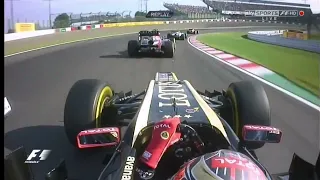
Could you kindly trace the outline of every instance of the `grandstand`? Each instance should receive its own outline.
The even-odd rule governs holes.
[[[310,7],[311,6],[307,4],[303,4],[280,2],[276,2],[261,0],[202,0],[207,7],[203,6],[196,6],[186,5],[172,4],[164,3],[164,7],[176,13],[188,14],[189,13],[215,13],[223,15],[226,17],[240,19],[238,18],[255,19],[263,20],[263,17],[245,17],[245,11],[248,10],[295,10],[299,11],[303,10],[306,14],[302,17],[279,17],[271,19],[277,21],[292,21],[299,22],[306,21],[312,14]]]
[[[123,16],[119,13],[112,13],[106,12],[108,13],[102,12],[98,12],[100,13],[87,13],[75,14],[71,14],[69,15],[70,21],[72,27],[76,27],[78,26],[85,25],[96,24],[104,22],[112,22],[122,17]]]
[[[258,0],[236,0],[232,1],[228,0],[225,1],[221,0],[203,0],[203,2],[213,9],[223,12],[229,12],[229,14],[233,12],[239,14],[239,12],[243,12],[246,10],[303,10],[307,13],[311,13],[310,5],[304,4],[289,3],[281,2],[277,2]]]
[[[181,14],[196,13],[211,13],[213,12],[206,7],[204,6],[200,6],[184,5],[174,4],[164,3],[163,6],[168,9],[172,11],[177,14]]]

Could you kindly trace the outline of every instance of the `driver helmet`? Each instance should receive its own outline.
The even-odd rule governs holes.
[[[233,151],[229,150],[220,150],[215,152],[209,153],[193,159],[184,164],[180,169],[170,180],[258,180],[267,180],[266,176],[263,172],[250,158],[245,155],[238,152]]]

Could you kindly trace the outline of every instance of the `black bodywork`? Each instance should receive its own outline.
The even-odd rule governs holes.
[[[169,116],[173,117],[178,115],[183,121],[195,129],[206,145],[204,154],[208,152],[212,152],[221,149],[231,149],[243,153],[252,159],[261,169],[270,180],[274,178],[260,162],[253,151],[246,148],[239,139],[227,122],[219,116],[219,112],[224,110],[225,108],[229,108],[229,104],[224,95],[225,91],[219,92],[216,91],[212,92],[207,91],[203,92],[195,91],[188,81],[182,81],[177,79],[174,73],[158,73],[156,77],[156,81],[151,81],[147,89],[139,94],[131,95],[131,92],[124,94],[118,94],[119,97],[115,97],[114,104],[122,108],[121,114],[118,119],[120,122],[124,119],[133,119],[127,124],[124,121],[122,125],[128,125],[120,145],[118,146],[110,160],[100,175],[99,180],[112,180],[123,179],[123,175],[132,179],[137,179],[135,176],[135,167],[139,166],[139,162],[138,158],[141,156],[151,137],[154,124]],[[182,163],[177,159],[169,155],[164,155],[157,169],[157,173],[161,175],[154,179],[166,179],[176,172]],[[201,104],[197,98],[195,93],[204,100],[217,115],[225,130],[228,141],[219,128],[213,126],[208,117],[205,111],[201,108]],[[167,85],[174,85],[178,91],[183,92],[187,98],[178,98],[173,102],[170,98],[170,94],[163,93]],[[145,120],[146,126],[141,129],[137,135],[137,139],[133,141],[138,123],[141,124],[141,120]],[[151,106],[147,115],[141,112],[145,110],[144,102]],[[297,164],[298,156],[294,156],[292,164]],[[197,112],[190,114],[193,116],[189,118],[190,113],[188,113],[191,108]],[[298,166],[307,163],[300,160]],[[166,161],[170,162],[170,170],[167,167]],[[295,177],[301,177],[302,173],[298,176],[296,172]],[[174,107],[168,104],[177,104]],[[141,115],[147,118],[141,119]],[[132,165],[132,168],[125,168]],[[304,173],[302,177],[307,177]],[[151,96],[151,100],[147,98]]]
[[[162,55],[166,57],[173,57],[174,52],[175,48],[175,41],[170,41],[172,40],[162,37],[160,37],[160,33],[157,29],[150,31],[140,31],[138,34],[138,40],[130,40],[128,43],[128,52],[129,56],[136,56],[141,53],[149,53],[153,54],[156,53]],[[155,36],[158,39],[154,40]]]
[[[253,151],[246,148],[239,139],[227,122],[219,116],[219,113],[229,106],[228,102],[224,97],[225,92],[210,92],[206,91],[202,93],[192,88],[188,81],[182,81],[177,79],[174,73],[158,73],[156,79],[151,81],[147,89],[138,94],[126,93],[118,93],[112,98],[113,106],[118,109],[117,121],[119,126],[126,128],[126,130],[122,137],[122,141],[111,154],[107,155],[106,159],[103,161],[106,165],[99,177],[99,180],[121,180],[125,176],[135,180],[134,168],[139,165],[138,159],[142,154],[150,139],[154,124],[169,116],[179,116],[187,124],[193,127],[198,133],[206,145],[204,153],[211,152],[221,149],[229,149],[240,152],[248,156],[257,164],[270,180],[277,179],[281,176],[286,176],[290,175],[290,180],[312,180],[318,176],[320,163],[318,157],[317,166],[311,165],[295,155],[292,162],[289,173],[271,175],[263,165],[261,164]],[[27,166],[23,163],[27,157],[21,148],[5,159],[6,173],[19,175],[23,174],[30,176],[26,180],[32,179]],[[157,170],[161,177],[157,179],[165,179],[177,171],[181,164],[178,160],[172,159],[173,157],[164,155],[158,166]],[[47,174],[46,180],[66,180],[68,175],[64,160],[57,167]],[[199,96],[215,112],[224,129],[226,134],[224,135],[218,125],[214,126],[203,107],[202,102],[198,100]],[[163,93],[168,85],[176,87],[179,92],[183,92],[180,98],[176,98],[173,102],[170,97],[171,93]],[[171,165],[169,171],[166,165],[166,161],[169,161]],[[19,178],[13,179],[10,180],[20,180]],[[304,168],[304,172],[299,170]],[[195,113],[191,113],[192,109]]]
[[[161,82],[156,82],[154,86],[154,91],[151,103],[150,112],[148,116],[148,125],[141,130],[141,135],[138,136],[134,144],[132,144],[132,140],[138,117],[135,115],[131,123],[130,123],[121,143],[115,152],[109,163],[101,174],[99,180],[109,179],[108,177],[113,180],[119,179],[120,180],[122,176],[128,174],[124,168],[126,165],[127,159],[132,157],[136,159],[134,168],[139,165],[137,159],[142,155],[143,151],[148,143],[148,139],[151,135],[153,127],[153,124],[163,119],[168,114],[173,117],[177,114],[186,117],[186,110],[191,108],[184,108],[179,107],[176,113],[171,106],[162,106],[159,111],[159,104],[166,103],[164,104],[171,103],[170,99],[163,101],[157,97],[159,93],[159,89]],[[254,152],[251,152],[241,145],[239,139],[235,134],[227,122],[220,118],[222,124],[225,129],[231,144],[229,144],[219,130],[213,127],[209,122],[203,110],[199,110],[193,118],[182,118],[198,132],[204,143],[208,145],[204,153],[211,152],[220,149],[231,149],[245,154],[252,158],[256,163],[269,177],[271,180],[271,176],[262,164],[257,160]],[[218,92],[208,93],[210,92],[203,93],[197,92],[200,93],[207,103],[218,113],[225,105],[223,98],[223,93]],[[194,108],[200,106],[198,102],[197,102],[188,88],[185,81],[178,81],[173,83],[181,85],[185,93],[189,98],[190,107]],[[179,166],[174,167],[171,162],[172,172],[168,172],[169,170],[164,166],[162,170],[160,166],[158,171],[161,171],[161,175],[165,176],[164,173],[172,174],[178,170]],[[128,100],[133,101],[139,96],[137,95]],[[172,163],[172,157],[163,156],[171,160]],[[131,177],[134,179],[134,170]]]

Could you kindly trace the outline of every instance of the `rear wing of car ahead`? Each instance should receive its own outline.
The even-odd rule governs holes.
[[[160,32],[157,30],[153,30],[155,31],[141,31],[139,32],[139,36],[155,36],[160,35]]]

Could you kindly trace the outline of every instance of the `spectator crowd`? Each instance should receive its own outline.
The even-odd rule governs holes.
[[[212,12],[206,7],[204,6],[200,6],[184,5],[174,4],[164,3],[164,7],[165,7],[170,10],[175,12],[178,11],[178,12],[186,14],[191,13],[200,13],[198,14],[204,13],[208,13]]]
[[[308,12],[308,11],[312,12],[308,9],[308,5],[304,4],[299,4],[298,6],[302,7],[306,7],[307,9],[303,8],[295,7],[294,8],[292,3],[276,2],[267,1],[259,0],[201,0],[205,3],[208,7],[199,6],[185,5],[174,4],[164,3],[164,7],[165,7],[170,10],[186,14],[191,13],[209,13],[213,12],[207,8],[210,7],[216,12],[223,11],[234,11],[243,12],[246,10],[304,10]]]
[[[268,2],[250,1],[243,0],[239,1],[231,1],[207,0],[202,1],[209,6],[215,9],[223,10],[228,11],[236,11],[255,10],[295,10],[300,8],[294,7],[290,7],[290,4],[277,4],[270,2],[266,3]]]

